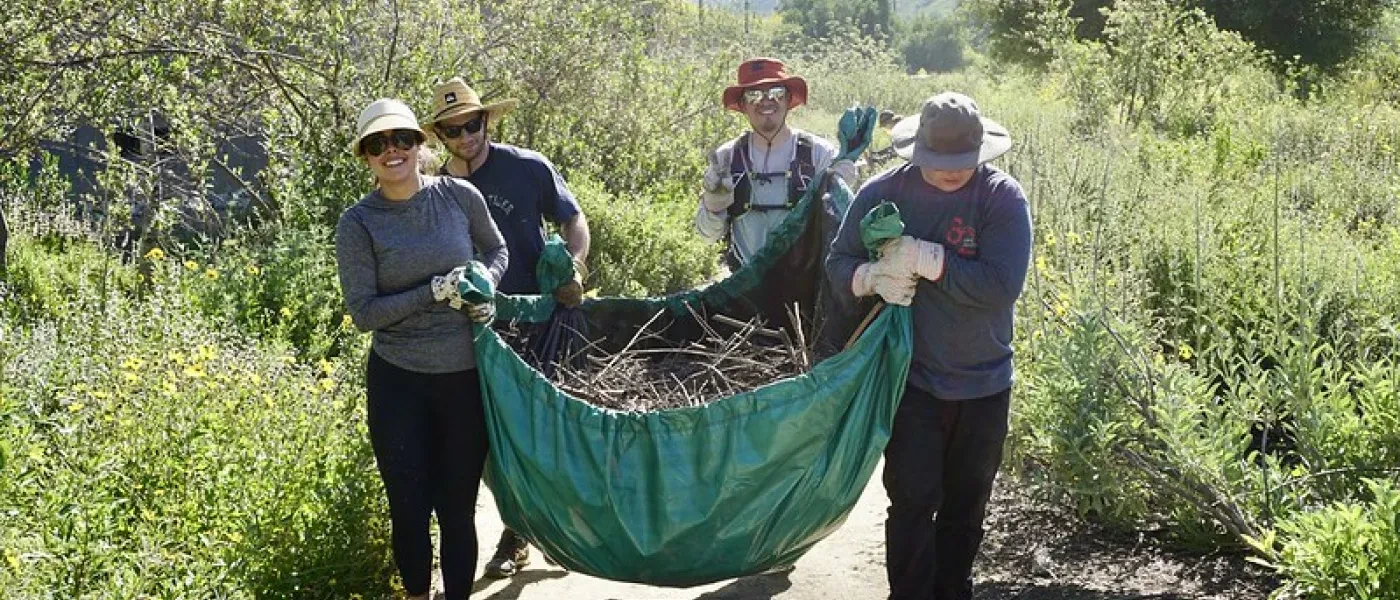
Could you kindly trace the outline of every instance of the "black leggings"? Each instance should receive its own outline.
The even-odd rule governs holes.
[[[476,369],[443,374],[420,373],[394,366],[371,351],[367,369],[368,427],[378,466],[387,494],[391,516],[393,553],[408,595],[420,595],[429,592],[433,555],[429,529],[430,515],[436,510],[441,537],[441,564],[445,590],[448,600],[468,599],[472,587],[478,547],[473,514],[488,445],[478,374]]]

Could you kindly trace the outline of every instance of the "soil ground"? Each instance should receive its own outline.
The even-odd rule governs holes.
[[[988,531],[976,568],[976,600],[1263,600],[1276,582],[1237,555],[1194,555],[1171,552],[1149,538],[1121,540],[1084,524],[1063,510],[1035,504],[1019,492],[1014,478],[1002,475],[985,525]],[[888,503],[877,472],[843,527],[811,550],[791,571],[755,576],[691,588],[663,588],[613,582],[568,572],[546,564],[534,549],[531,563],[519,575],[507,580],[478,579],[473,598],[492,600],[568,599],[573,600],[858,600],[886,598],[888,591],[884,569],[884,511]],[[489,492],[483,487],[477,518],[481,546],[478,573],[493,551],[502,528]]]

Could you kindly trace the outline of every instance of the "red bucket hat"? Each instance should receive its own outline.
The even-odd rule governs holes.
[[[807,96],[807,84],[801,77],[788,75],[783,62],[772,58],[755,58],[742,62],[738,69],[738,84],[726,88],[723,94],[723,104],[727,109],[742,112],[742,98],[744,90],[770,85],[785,85],[789,92],[789,108],[794,108],[805,103]]]

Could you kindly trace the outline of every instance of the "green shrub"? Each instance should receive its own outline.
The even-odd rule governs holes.
[[[92,295],[66,296],[47,307],[56,317],[19,319],[7,311],[0,321],[0,439],[0,585],[11,598],[77,597],[84,598],[344,598],[354,594],[385,597],[392,574],[382,493],[367,441],[358,360],[308,366],[274,346],[245,342],[220,321],[204,317],[178,294],[158,291],[139,302],[112,297],[104,314],[93,310],[103,299]]]
[[[616,196],[605,191],[600,184],[584,179],[574,179],[570,184],[590,222],[593,246],[589,258],[591,273],[586,286],[600,295],[638,297],[657,296],[692,288],[714,277],[718,271],[719,246],[704,241],[695,230],[693,221],[699,197],[692,198],[690,182],[676,182],[670,187],[635,196]]]
[[[1287,578],[1287,583],[1271,597],[1278,598],[1307,598],[1311,600],[1394,600],[1400,597],[1400,492],[1392,482],[1381,480],[1366,480],[1366,486],[1371,499],[1360,502],[1339,502],[1318,511],[1300,514],[1279,523],[1278,528],[1262,537],[1255,547],[1271,558],[1264,563],[1276,569]]]

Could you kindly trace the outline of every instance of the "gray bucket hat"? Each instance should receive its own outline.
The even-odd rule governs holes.
[[[956,170],[974,168],[999,156],[1011,148],[1012,142],[1006,129],[992,120],[982,117],[976,104],[970,97],[954,92],[943,92],[926,100],[917,119],[908,117],[899,122],[891,132],[894,147],[898,155],[916,166],[942,170]]]

